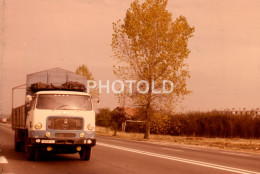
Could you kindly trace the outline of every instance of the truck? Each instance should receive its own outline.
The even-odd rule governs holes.
[[[26,160],[33,161],[38,160],[42,153],[52,153],[56,154],[61,153],[79,153],[80,160],[89,161],[91,154],[91,148],[96,145],[95,130],[95,112],[92,103],[92,96],[86,91],[87,78],[66,70],[58,68],[51,69],[39,72],[28,74],[25,86],[26,93],[24,105],[14,108],[12,105],[12,128],[15,132],[14,140],[15,152],[26,152]],[[13,101],[15,98],[13,95]],[[17,88],[15,87],[13,91]]]
[[[0,123],[7,123],[7,118],[3,117],[4,118],[0,118]]]

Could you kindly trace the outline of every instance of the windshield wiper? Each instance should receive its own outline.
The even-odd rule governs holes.
[[[59,106],[55,108],[52,109],[55,110],[60,109],[64,107],[68,106],[70,105],[63,105]]]

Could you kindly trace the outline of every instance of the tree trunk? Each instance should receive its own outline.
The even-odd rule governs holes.
[[[149,139],[150,135],[150,121],[147,121],[145,128],[144,140],[145,139]]]
[[[114,129],[114,133],[113,136],[116,136],[117,134],[117,129]]]
[[[151,88],[149,88],[148,95],[148,101],[146,107],[146,125],[145,130],[144,139],[148,139],[150,138],[150,134],[151,120],[151,113],[152,115],[151,110],[151,99],[152,93]],[[151,78],[149,81],[150,86],[152,82],[151,83]]]
[[[114,130],[113,136],[116,136],[117,135],[118,127],[118,123],[114,122],[112,122],[112,126],[113,132]]]

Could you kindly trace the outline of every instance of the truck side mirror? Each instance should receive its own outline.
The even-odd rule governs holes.
[[[32,100],[32,96],[31,95],[27,95],[26,98],[26,106],[29,107]]]
[[[92,100],[99,104],[100,100],[99,97],[92,97]]]

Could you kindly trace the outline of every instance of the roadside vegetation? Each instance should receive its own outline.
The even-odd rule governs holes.
[[[143,141],[154,141],[172,143],[203,146],[227,149],[239,150],[260,153],[260,117],[248,115],[241,115],[223,114],[215,111],[209,112],[199,112],[183,114],[175,114],[173,115],[161,112],[159,113],[155,113],[156,116],[151,125],[151,135],[149,140],[143,138],[143,133],[145,130],[144,123],[140,122],[133,122],[142,119],[141,115],[133,118],[132,122],[127,122],[125,116],[123,115],[115,117],[115,111],[111,111],[107,108],[102,108],[97,114],[96,121],[97,127],[96,131],[98,135],[109,136],[133,140]],[[125,132],[121,131],[123,123],[126,123],[125,128]]]
[[[131,133],[119,131],[115,137],[114,135],[114,131],[110,128],[97,126],[96,129],[96,133],[97,135],[113,137],[124,139],[139,141],[153,142],[162,143],[178,144],[187,145],[193,145],[202,147],[206,147],[229,150],[233,150],[245,152],[260,153],[260,139],[253,139],[233,138],[214,138],[200,137],[188,136],[190,137],[184,136],[179,136],[161,135],[151,134],[149,140],[143,138],[143,133]]]
[[[195,112],[184,114],[171,114],[162,111],[154,112],[154,117],[151,123],[151,133],[154,134],[166,135],[179,136],[186,136],[216,138],[243,138],[247,139],[254,138],[260,138],[260,116],[244,115],[236,115],[225,113],[221,113],[216,111],[208,112]],[[117,130],[120,130],[122,128],[122,124],[125,123],[125,131],[128,132],[142,133],[145,131],[144,122],[142,110],[133,117],[129,118],[126,113],[123,114],[119,113],[119,115],[115,114],[115,110],[111,111],[107,108],[103,108],[98,110],[97,117],[96,116],[97,121],[96,123],[98,126],[111,127],[111,125],[117,124]]]

